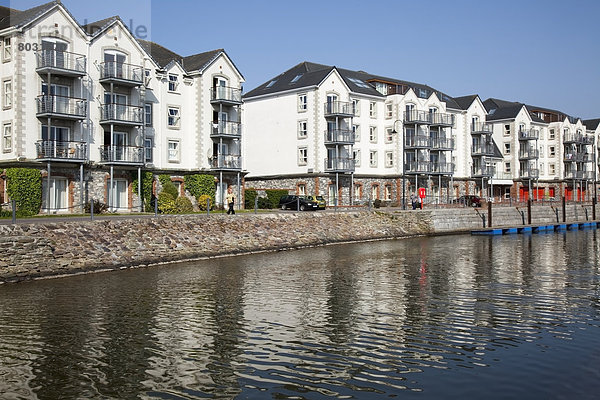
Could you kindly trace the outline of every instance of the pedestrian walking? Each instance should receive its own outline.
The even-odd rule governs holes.
[[[417,202],[416,197],[414,193],[411,193],[410,199],[411,201],[413,211],[414,210],[417,208]]]
[[[226,197],[226,200],[229,208],[228,209],[227,214],[235,214],[234,207],[235,199],[231,185],[230,187],[229,185]]]

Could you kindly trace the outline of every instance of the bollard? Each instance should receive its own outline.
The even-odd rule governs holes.
[[[588,215],[588,209],[584,207],[585,214],[586,220],[587,221],[589,220]]]
[[[368,210],[370,213],[371,209],[371,199],[369,199],[367,204],[368,206]]]
[[[154,199],[154,209],[155,217],[159,216],[158,215],[158,199],[156,196]]]
[[[297,197],[297,211],[301,210],[300,209],[300,199],[301,198]]]
[[[566,222],[566,199],[563,195],[562,200],[562,212],[563,222]]]
[[[211,215],[210,214],[210,198],[207,198],[207,216]]]
[[[592,201],[592,220],[595,221],[596,221],[596,204],[597,200],[595,196]]]
[[[13,199],[12,201],[11,199],[12,217],[12,224],[16,224],[16,201]]]
[[[521,213],[522,220],[522,224],[525,225],[525,212],[523,210],[519,210],[520,215]]]
[[[91,220],[93,221],[94,219],[94,202],[93,198],[91,198],[90,205]]]
[[[258,196],[255,197],[254,206],[254,211],[255,215],[257,213],[258,203]]]
[[[488,203],[488,226],[491,227],[492,225],[492,203],[490,200]]]
[[[531,207],[531,199],[528,199],[527,206],[528,219],[528,223],[530,226],[532,222]]]
[[[486,228],[486,215],[484,214],[480,214],[481,220],[482,218],[483,228]]]
[[[559,223],[559,214],[558,209],[553,207],[552,209],[554,210],[556,218],[556,222]]]

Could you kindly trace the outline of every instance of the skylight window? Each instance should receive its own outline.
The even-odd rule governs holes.
[[[298,81],[303,75],[304,74],[299,74],[297,75],[292,79],[290,83],[294,83]]]
[[[273,86],[277,81],[278,80],[273,80],[271,81],[270,81],[266,87],[269,88]]]
[[[368,84],[361,80],[356,78],[348,78],[348,80],[349,80],[359,87],[364,88],[369,88],[370,86]]]

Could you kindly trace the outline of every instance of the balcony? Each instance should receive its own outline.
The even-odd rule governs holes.
[[[422,124],[429,125],[431,121],[430,118],[430,113],[425,111],[412,110],[404,111],[404,123],[417,124]]]
[[[527,168],[529,169],[521,170],[520,173],[520,178],[523,179],[538,179],[539,177],[539,170],[536,168]]]
[[[520,130],[518,135],[518,139],[521,141],[534,140],[538,140],[539,138],[539,130],[531,128],[532,129],[528,129]]]
[[[575,151],[569,151],[564,154],[564,161],[567,162],[587,162],[591,161],[591,158],[589,154]]]
[[[455,166],[454,168],[454,163],[442,162],[433,162],[432,161],[431,166],[430,174],[435,175],[452,175],[454,172]]]
[[[332,102],[327,102],[324,106],[324,115],[327,119],[327,117],[343,117],[345,118],[350,117],[354,117],[355,113],[353,103],[349,102],[334,101]]]
[[[493,177],[491,178],[498,180],[513,180],[512,172],[500,171],[495,171]]]
[[[446,113],[440,113],[437,112],[433,113],[429,113],[430,119],[430,124],[433,126],[451,127],[454,126],[454,115]]]
[[[431,149],[434,150],[449,151],[454,150],[455,146],[454,143],[455,143],[453,138],[433,138],[431,141]]]
[[[432,138],[426,135],[410,135],[405,137],[404,146],[405,149],[429,148],[431,148],[432,144]]]
[[[100,147],[100,158],[102,163],[121,164],[144,164],[144,147],[132,146],[105,145]]]
[[[143,85],[144,70],[142,66],[116,62],[112,61],[113,62],[106,62],[100,63],[100,83],[114,83],[119,85],[133,87]]]
[[[472,123],[471,126],[471,134],[492,134],[493,132],[493,125],[488,123],[476,122],[478,123]]]
[[[488,177],[492,177],[494,174],[494,167],[492,166],[487,166],[479,167],[473,166],[471,171],[472,177],[477,178]]]
[[[524,160],[535,159],[539,158],[539,150],[538,150],[534,148],[530,148],[526,149],[523,149],[519,151],[519,160]]]
[[[482,144],[476,144],[472,145],[472,151],[471,155],[474,156],[492,156],[496,153],[494,153],[494,148],[493,144],[489,143],[486,143]]]
[[[238,171],[242,170],[242,159],[241,155],[229,154],[222,154],[220,155],[214,156],[210,159],[210,163],[211,169],[215,170]]]
[[[564,135],[563,142],[565,144],[575,144],[590,145],[594,143],[594,137],[592,136],[584,135],[580,133],[568,133]]]
[[[211,137],[216,138],[240,138],[241,134],[242,126],[240,122],[232,121],[219,121],[212,124]]]
[[[565,174],[565,179],[569,180],[570,179],[576,179],[581,180],[579,179],[584,179],[585,176],[584,171],[566,171]]]
[[[325,172],[338,172],[342,173],[353,172],[355,169],[355,160],[351,158],[343,158],[326,158],[324,161],[324,168]]]
[[[86,117],[87,109],[87,102],[85,99],[53,95],[41,95],[36,98],[37,102],[37,117],[52,117],[65,119],[78,120],[84,119]]]
[[[49,160],[68,161],[81,162],[87,160],[87,146],[85,142],[67,141],[41,140],[36,142],[37,160]]]
[[[431,162],[429,161],[411,161],[413,162],[408,162],[405,164],[405,168],[404,173],[407,174],[429,174],[431,170]]]
[[[36,71],[41,74],[46,74],[50,73],[56,75],[75,77],[80,77],[86,75],[86,56],[79,54],[65,51],[47,50],[36,51],[37,66]]]
[[[118,104],[111,103],[101,105],[101,113],[100,124],[113,124],[133,126],[142,125],[144,116],[142,107],[130,105]]]
[[[210,98],[212,104],[237,105],[242,104],[242,90],[238,88],[230,87],[218,86],[210,89]]]
[[[325,131],[325,145],[353,145],[355,142],[355,134],[352,130],[344,129],[336,129],[332,130]]]

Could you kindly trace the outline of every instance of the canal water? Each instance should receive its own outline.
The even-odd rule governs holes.
[[[173,399],[204,398],[310,398],[409,398],[428,399],[451,398],[555,398],[597,398],[600,388],[600,272],[598,231],[585,231],[497,237],[448,236],[344,245],[203,261],[192,263],[0,286],[0,399],[150,398]]]

